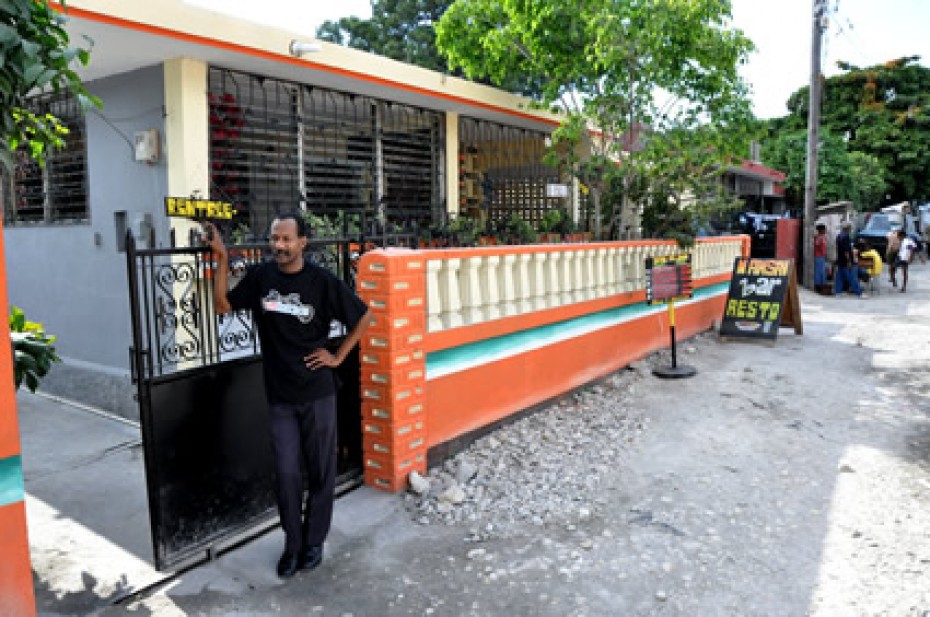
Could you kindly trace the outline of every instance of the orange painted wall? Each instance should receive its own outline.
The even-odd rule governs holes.
[[[658,315],[650,315],[508,358],[429,380],[426,387],[428,444],[432,447],[496,421],[610,373],[655,350],[671,345],[666,311]],[[725,296],[717,296],[700,302],[676,307],[676,338],[680,340],[710,328],[723,312]]]
[[[667,308],[663,305],[644,311],[645,291],[639,290],[431,333],[426,331],[426,262],[436,259],[590,249],[604,247],[673,244],[665,241],[641,241],[603,244],[487,247],[443,251],[386,249],[368,252],[359,261],[358,291],[373,312],[376,321],[361,343],[363,417],[362,421],[365,483],[388,491],[402,490],[411,471],[425,472],[428,449],[516,413],[616,370],[653,351],[671,345]],[[729,270],[695,281],[695,299],[676,306],[676,333],[679,341],[710,328],[722,313],[726,295],[722,289],[731,277]],[[511,340],[520,341],[523,351],[495,360],[496,354],[506,354]],[[745,235],[739,239],[742,255],[749,255],[750,241]],[[490,354],[485,362],[468,360],[473,352]],[[699,239],[700,243],[734,242],[734,238]]]
[[[4,616],[27,617],[35,614],[35,605],[29,547],[25,527],[26,515],[24,501],[0,507],[0,615]]]
[[[0,615],[5,616],[27,617],[35,614],[35,605],[24,502],[20,501],[0,507]],[[10,343],[0,344],[0,459],[20,455],[20,447],[16,400],[13,379],[12,353]],[[0,340],[10,341],[9,325],[6,316],[9,307],[6,284],[5,249],[3,243],[2,225],[0,228],[0,305],[4,312],[0,334]]]

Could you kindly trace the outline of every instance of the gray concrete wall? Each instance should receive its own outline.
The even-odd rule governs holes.
[[[157,129],[162,145],[164,137],[164,85],[161,65],[88,83],[88,89],[103,101],[103,109],[87,113],[87,168],[89,187],[90,221],[80,224],[13,226],[4,229],[10,302],[22,308],[30,320],[43,322],[49,332],[57,336],[56,347],[66,362],[53,370],[43,389],[126,415],[134,415],[129,378],[129,349],[131,336],[125,253],[118,251],[114,214],[124,210],[128,224],[138,231],[144,214],[149,214],[156,232],[156,245],[168,244],[168,223],[163,204],[167,188],[165,157],[151,164],[134,161],[133,138],[136,131]]]

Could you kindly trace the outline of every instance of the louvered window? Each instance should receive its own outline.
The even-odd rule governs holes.
[[[15,166],[12,176],[4,180],[4,224],[82,222],[89,220],[87,189],[86,150],[86,126],[84,114],[76,98],[66,92],[38,94],[27,101],[27,109],[38,115],[51,114],[57,117],[69,131],[63,137],[64,147],[49,150],[45,156],[44,167],[30,157],[26,149],[22,148],[15,153]]]
[[[442,199],[442,114],[353,94],[257,76],[213,67],[209,72],[211,198],[232,201],[239,212],[236,223],[244,223],[260,238],[276,212],[303,207],[315,214],[333,216],[341,212],[362,214],[371,220],[389,221],[405,227],[415,221],[417,225],[427,225],[445,209]]]

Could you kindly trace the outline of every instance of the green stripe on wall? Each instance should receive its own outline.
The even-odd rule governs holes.
[[[558,322],[430,353],[426,357],[427,379],[433,378],[527,351],[626,322],[651,314],[666,312],[668,307],[663,304],[650,305],[641,302],[586,315]],[[679,306],[727,293],[729,281],[695,289],[693,299],[675,303]]]
[[[16,456],[0,459],[0,507],[23,501],[25,492],[24,486],[21,457]]]

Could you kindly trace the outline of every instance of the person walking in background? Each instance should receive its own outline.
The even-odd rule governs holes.
[[[857,274],[851,236],[852,224],[847,222],[842,225],[841,232],[837,237],[836,244],[837,257],[834,278],[834,294],[839,295],[848,289],[850,293],[862,298],[862,294]]]
[[[900,292],[905,293],[908,280],[908,267],[911,260],[912,260],[917,249],[917,245],[915,241],[906,235],[905,230],[901,229],[897,231],[899,242],[899,248],[896,260],[893,267],[892,277],[893,283],[896,287],[895,273],[894,270],[901,269],[903,278]]]
[[[285,548],[277,565],[277,574],[287,579],[301,569],[311,569],[319,565],[323,557],[323,543],[330,529],[333,507],[337,458],[336,385],[333,369],[341,364],[371,323],[372,317],[367,307],[350,288],[327,270],[311,263],[303,256],[307,242],[306,223],[300,213],[283,213],[276,216],[271,225],[270,245],[274,260],[251,266],[234,289],[228,290],[228,253],[217,229],[207,222],[204,240],[216,257],[218,266],[214,278],[214,302],[217,315],[244,309],[252,311],[260,339],[275,472],[278,509],[285,538]],[[334,319],[344,325],[348,333],[334,353],[325,348]],[[308,486],[306,505],[302,507],[304,484],[301,468],[302,461],[306,469]]]
[[[885,261],[889,267],[889,280],[896,288],[896,266],[897,258],[900,246],[900,238],[897,230],[892,230],[886,235],[887,243]]]
[[[814,244],[813,250],[814,260],[814,289],[820,293],[823,293],[827,282],[826,272],[827,252],[827,247],[826,224],[820,223],[815,226],[816,232],[813,240]]]

